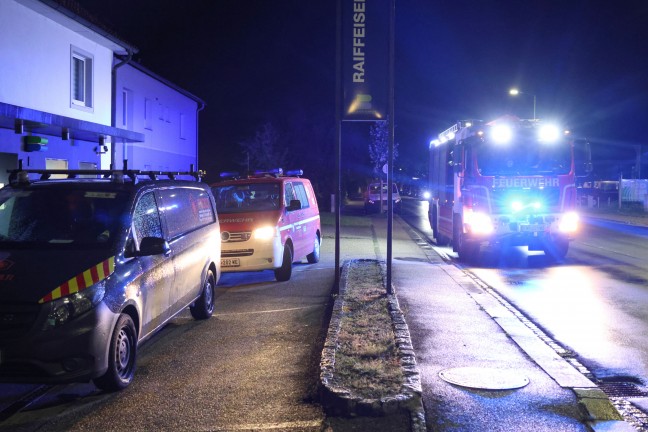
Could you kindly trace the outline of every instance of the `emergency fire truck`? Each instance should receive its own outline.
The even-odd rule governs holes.
[[[560,260],[565,257],[571,240],[579,229],[579,218],[576,209],[576,175],[584,176],[592,170],[589,143],[584,139],[573,139],[569,131],[539,119],[524,120],[511,116],[504,116],[490,122],[474,121],[460,121],[441,133],[430,144],[430,191],[429,220],[438,245],[450,243],[461,260],[470,262],[476,259],[483,244],[489,243],[496,252],[507,246],[527,246],[529,251],[544,251],[551,259]]]

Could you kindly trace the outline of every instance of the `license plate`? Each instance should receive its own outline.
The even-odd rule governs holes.
[[[524,232],[537,232],[544,231],[545,227],[543,224],[532,224],[530,225],[522,225],[520,226],[520,230]]]
[[[240,259],[238,258],[221,258],[221,267],[239,267],[240,265]]]

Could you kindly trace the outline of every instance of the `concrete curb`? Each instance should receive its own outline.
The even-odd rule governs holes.
[[[347,389],[337,386],[333,382],[335,371],[335,357],[337,342],[343,311],[343,297],[347,287],[348,273],[352,264],[364,260],[352,260],[344,263],[341,274],[340,287],[340,292],[335,301],[320,364],[320,376],[322,403],[330,414],[345,416],[386,416],[399,412],[407,412],[411,415],[413,431],[425,431],[425,420],[422,414],[422,393],[420,373],[417,365],[408,327],[395,295],[388,296],[388,306],[398,350],[398,355],[404,377],[404,381],[398,394],[386,396],[379,399],[365,399],[355,396]],[[384,263],[380,262],[383,278],[385,274]]]

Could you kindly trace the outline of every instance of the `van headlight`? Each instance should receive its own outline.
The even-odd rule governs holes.
[[[53,301],[49,303],[50,309],[44,328],[45,330],[58,327],[83,314],[98,305],[103,299],[105,292],[105,282],[102,281],[88,288],[76,293]]]
[[[258,240],[268,240],[274,237],[276,232],[276,227],[267,226],[265,227],[258,228],[253,231],[253,237]]]

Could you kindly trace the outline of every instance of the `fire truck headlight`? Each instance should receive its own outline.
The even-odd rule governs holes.
[[[579,215],[575,212],[569,212],[564,214],[561,219],[559,225],[559,231],[563,233],[572,233],[578,231],[579,219]]]
[[[470,226],[472,233],[477,234],[488,234],[492,233],[494,229],[492,221],[489,215],[479,212],[473,212],[468,219],[467,217],[466,223]]]
[[[260,240],[268,240],[274,237],[276,232],[276,231],[275,227],[268,226],[255,229],[253,233],[254,238]]]
[[[548,143],[552,143],[557,141],[560,137],[561,133],[559,128],[554,125],[549,124],[541,127],[538,132],[538,137],[539,141]]]
[[[49,303],[50,309],[47,319],[44,326],[45,330],[57,327],[79,316],[88,311],[100,303],[103,299],[105,292],[105,282],[103,281],[88,288],[76,293],[53,301]]]
[[[512,140],[513,132],[510,126],[506,125],[497,125],[492,128],[491,133],[491,139],[496,143],[501,144],[505,144]]]
[[[430,192],[426,191],[424,192],[423,193],[423,197],[425,200],[429,200],[431,197],[431,196]]]

